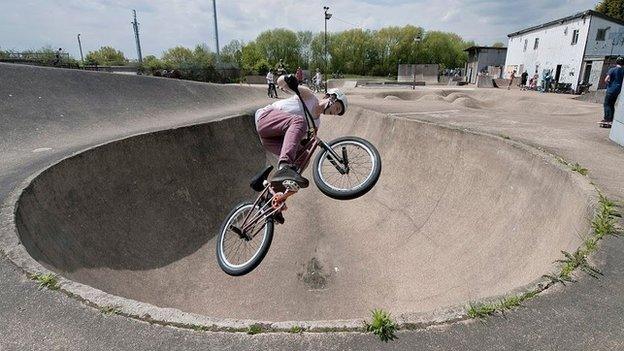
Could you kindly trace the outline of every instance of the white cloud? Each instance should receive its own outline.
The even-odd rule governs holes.
[[[441,0],[437,1],[413,0],[347,0],[333,1],[313,0],[303,1],[281,0],[217,0],[220,42],[221,46],[233,39],[251,41],[262,31],[280,27],[295,30],[310,30],[318,32],[323,30],[323,6],[328,3],[334,16],[329,22],[329,31],[339,31],[360,26],[369,29],[377,29],[386,26],[412,24],[428,29],[456,32],[465,38],[483,44],[490,44],[496,41],[506,41],[506,34],[526,27],[593,7],[596,0],[521,0],[510,2],[487,0]],[[143,53],[159,55],[163,50],[178,45],[191,47],[198,43],[207,43],[210,48],[215,49],[211,0],[64,0],[22,0],[18,1],[6,1],[0,14],[0,48],[19,50],[37,48],[44,46],[63,47],[75,57],[79,57],[76,36],[80,32],[85,53],[105,45],[111,45],[121,50],[129,57],[136,57],[131,21],[131,9],[137,9],[139,20]]]

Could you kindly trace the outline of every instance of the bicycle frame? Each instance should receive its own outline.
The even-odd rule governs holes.
[[[259,231],[257,231],[250,236],[246,233],[249,229],[254,227],[260,220],[265,220],[279,212],[286,210],[286,199],[296,193],[298,189],[287,188],[285,192],[276,191],[267,180],[264,180],[265,188],[256,199],[250,212],[246,215],[241,228],[235,228],[234,231],[240,230],[239,235],[247,237],[249,239],[253,238]],[[306,105],[297,87],[294,91],[302,103],[308,128],[306,141],[299,150],[296,157],[296,163],[300,165],[298,169],[299,173],[303,172],[307,167],[314,153],[319,146],[328,152],[328,159],[341,174],[349,173],[348,158],[344,147],[341,158],[331,147],[317,136],[317,129],[311,114]],[[253,210],[258,207],[257,211]]]

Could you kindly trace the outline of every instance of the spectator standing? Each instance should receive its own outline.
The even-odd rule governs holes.
[[[268,96],[272,98],[278,98],[277,92],[276,89],[274,77],[273,70],[269,70],[269,71],[266,76],[266,80],[268,87]]]
[[[297,79],[299,84],[302,84],[303,80],[303,69],[302,71],[301,67],[298,67],[295,75]]]
[[[62,52],[62,48],[59,48],[57,52],[55,54],[55,59],[53,63],[55,65],[59,65],[61,62]]]
[[[524,71],[521,75],[521,86],[523,87],[527,85],[528,74],[527,71]]]
[[[276,66],[277,73],[276,71],[278,77],[287,73],[286,72],[285,66],[283,60],[281,58]]]
[[[322,82],[322,75],[320,71],[317,67],[316,72],[314,79],[315,88],[316,92],[319,92],[321,90]]]
[[[615,105],[622,88],[622,84],[624,77],[624,58],[619,56],[616,60],[616,66],[611,68],[608,72],[605,78],[605,82],[607,85],[606,93],[604,101],[604,119],[598,123],[609,125],[613,122]]]

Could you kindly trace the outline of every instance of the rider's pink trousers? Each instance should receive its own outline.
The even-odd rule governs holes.
[[[259,116],[257,123],[257,130],[263,145],[267,150],[279,156],[279,161],[291,164],[296,164],[295,160],[297,152],[300,146],[300,141],[305,137],[307,130],[307,124],[304,117],[299,115],[290,114],[275,108],[270,108]]]

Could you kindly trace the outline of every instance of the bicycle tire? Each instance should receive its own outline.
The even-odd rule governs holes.
[[[253,203],[249,202],[243,202],[235,207],[228,215],[222,224],[216,242],[216,255],[219,266],[227,274],[233,276],[239,276],[247,274],[254,270],[261,262],[268,251],[272,241],[274,229],[274,223],[272,218],[266,218],[263,220],[265,229],[260,243],[250,259],[241,264],[235,264],[229,261],[233,258],[229,257],[224,251],[225,246],[224,242],[226,239],[225,237],[228,232],[234,233],[233,237],[236,239],[236,235],[233,231],[229,229],[230,225],[236,218],[236,216],[242,214],[244,219],[245,209],[253,207]],[[242,242],[246,240],[238,238]]]
[[[367,156],[371,162],[371,169],[362,182],[353,186],[349,187],[340,188],[329,183],[329,178],[325,173],[324,168],[332,163],[328,159],[329,152],[323,149],[316,157],[314,161],[313,176],[315,184],[320,191],[329,197],[340,200],[345,200],[354,199],[362,196],[372,189],[377,182],[381,174],[382,164],[380,155],[376,148],[369,142],[359,137],[348,136],[332,140],[328,144],[331,148],[351,145],[366,151]],[[341,155],[341,150],[334,150],[340,155]],[[349,173],[345,176],[349,177]]]

